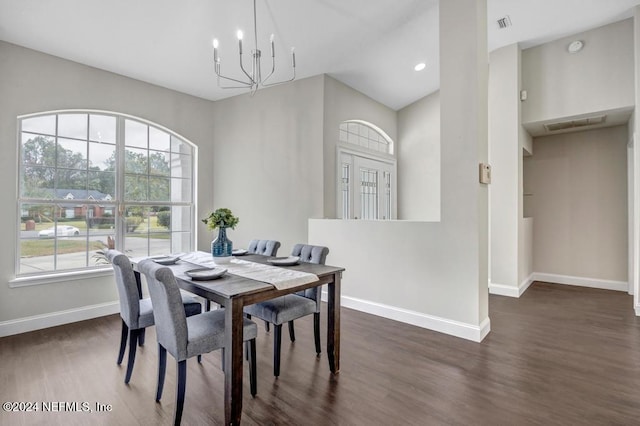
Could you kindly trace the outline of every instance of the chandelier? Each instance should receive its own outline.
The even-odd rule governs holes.
[[[221,74],[221,61],[218,52],[219,43],[217,39],[213,40],[215,72],[217,76],[218,88],[226,89],[248,88],[252,96],[260,86],[266,87],[293,81],[295,78],[295,67],[296,65],[294,48],[291,48],[292,77],[287,80],[272,82],[268,82],[269,78],[274,74],[275,68],[275,58],[274,33],[270,37],[271,70],[265,78],[262,77],[261,60],[262,51],[258,49],[257,36],[256,0],[253,0],[254,47],[251,51],[251,61],[250,72],[248,72],[243,59],[243,32],[240,30],[237,31],[239,54],[239,62],[241,71],[243,72],[247,79],[237,79],[225,76]],[[223,85],[221,80],[225,80],[232,83],[227,86]]]

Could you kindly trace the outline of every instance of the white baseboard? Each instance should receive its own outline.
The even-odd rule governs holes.
[[[119,301],[99,304],[61,311],[0,322],[0,337],[8,336],[27,332],[51,327],[118,313],[120,312]]]
[[[347,296],[341,296],[341,306],[382,317],[417,326],[472,341],[477,342],[481,342],[490,331],[490,319],[486,318],[480,325],[474,325],[413,311]],[[322,293],[322,300],[327,302],[327,294],[325,290]]]
[[[532,276],[533,281],[539,281],[559,284],[579,286],[593,288],[628,292],[628,283],[625,281],[618,281],[579,277],[554,274],[534,272]]]
[[[527,290],[534,280],[533,277],[533,273],[528,277],[522,281],[518,287],[496,283],[489,283],[489,293],[491,294],[504,296],[518,298]]]

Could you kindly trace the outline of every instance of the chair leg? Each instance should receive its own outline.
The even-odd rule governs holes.
[[[206,312],[210,311],[211,305],[211,301],[207,299],[206,301],[205,299],[205,310]]]
[[[321,313],[318,312],[314,313],[314,337],[315,341],[316,353],[319,355],[321,352],[320,328],[320,314]]]
[[[181,422],[181,418],[183,410],[185,396],[187,367],[186,360],[184,360],[177,363],[177,375],[178,373],[176,392],[176,403],[174,421],[174,426],[179,426]]]
[[[129,352],[127,368],[125,379],[125,383],[128,384],[130,380],[132,373],[134,365],[136,352],[136,343],[140,334],[140,328],[135,330],[130,330],[129,335]]]
[[[202,355],[197,355],[197,359],[198,363],[201,363],[202,361]]]
[[[160,344],[158,344],[158,352],[159,356],[158,363],[158,377],[156,398],[156,402],[159,402],[161,398],[163,390],[165,376],[166,370],[166,356],[167,350]]]
[[[117,365],[121,365],[123,359],[127,341],[127,338],[129,330],[127,325],[124,320],[122,320],[121,339],[118,358],[117,361]]]
[[[269,332],[270,330],[270,323],[268,321],[264,321],[264,324],[266,332]]]
[[[293,320],[288,322],[288,326],[290,338],[291,342],[295,342],[295,335],[294,322]]]
[[[144,345],[145,339],[145,334],[146,328],[145,330],[144,328],[140,330],[140,333],[138,339],[138,346],[142,347]]]
[[[274,359],[273,364],[274,362],[273,368],[274,376],[278,378],[280,371],[280,366],[281,344],[281,340],[282,324],[274,324]]]
[[[223,372],[225,369],[225,349],[224,346],[221,350],[221,368]]]
[[[251,394],[254,398],[257,393],[257,370],[256,347],[256,339],[251,339],[248,343],[247,351],[249,355],[250,380],[250,386]]]

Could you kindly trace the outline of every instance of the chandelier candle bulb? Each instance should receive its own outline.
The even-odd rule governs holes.
[[[237,31],[237,36],[239,44],[239,54],[242,54],[242,48],[243,32],[240,30]]]
[[[217,64],[219,62],[218,53],[218,44],[219,46],[218,40],[214,38],[213,40],[214,56],[214,62]]]
[[[271,51],[271,55],[273,59],[275,57],[274,48],[274,34],[271,34],[270,39]]]

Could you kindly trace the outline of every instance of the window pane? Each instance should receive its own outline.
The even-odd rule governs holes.
[[[116,146],[111,144],[99,143],[89,143],[89,165],[90,169],[96,169],[104,171],[108,170],[113,171],[115,170],[116,154]]]
[[[192,208],[188,206],[172,206],[168,212],[169,214],[170,230],[175,233],[178,232],[190,232],[192,225]]]
[[[88,199],[88,194],[87,189],[88,175],[86,171],[64,170],[58,169],[56,176],[56,184],[55,199]]]
[[[189,179],[171,179],[171,201],[176,202],[192,202],[192,181]]]
[[[127,148],[125,152],[125,172],[127,173],[148,174],[148,151],[144,149],[139,149]]]
[[[56,170],[57,169],[45,167],[31,167],[23,166],[22,169],[20,185],[20,196],[26,198],[44,198],[48,199],[53,198],[54,194],[53,192]]]
[[[87,227],[87,217],[101,215],[105,208],[100,206],[64,203],[58,204],[34,204],[24,203],[20,205],[21,219],[20,244],[20,273],[23,274],[78,269],[96,265],[95,252],[103,246],[107,235],[114,235],[112,224],[105,230],[94,232]],[[114,209],[113,205],[108,209]]]
[[[139,122],[130,120],[125,120],[125,145],[130,146],[144,148],[148,148],[147,140],[148,126]]]
[[[148,191],[150,201],[170,201],[170,179],[166,178],[156,177],[149,177],[149,193]]]
[[[149,174],[168,176],[170,175],[170,171],[169,164],[170,154],[156,151],[151,151],[149,155]]]
[[[171,177],[179,177],[190,178],[192,174],[192,156],[184,155],[173,153],[171,156]]]
[[[60,114],[58,117],[58,136],[81,139],[86,140],[88,136],[87,129],[88,121],[87,114]]]
[[[57,157],[57,167],[60,167],[87,170],[87,142],[75,140],[58,138]]]
[[[192,145],[190,145],[184,141],[174,136],[171,136],[171,151],[174,152],[188,155],[192,155],[193,154],[193,150],[191,146]]]
[[[115,199],[115,173],[111,172],[89,172],[88,177],[88,183],[89,195],[96,200],[104,200],[109,201]]]
[[[154,150],[163,151],[169,151],[171,146],[170,135],[167,133],[156,128],[149,126],[149,148]]]
[[[89,127],[90,131],[89,138],[93,141],[115,143],[116,141],[116,117],[101,115],[92,115],[89,116]]]
[[[125,201],[146,201],[148,198],[147,190],[148,188],[148,177],[143,175],[125,175]]]
[[[35,135],[28,133],[23,133],[21,151],[22,164],[44,165],[53,167],[55,166],[56,150],[55,140],[53,137],[40,135]]]
[[[55,135],[56,123],[56,115],[45,115],[47,116],[42,116],[22,119],[22,131],[51,135]]]

